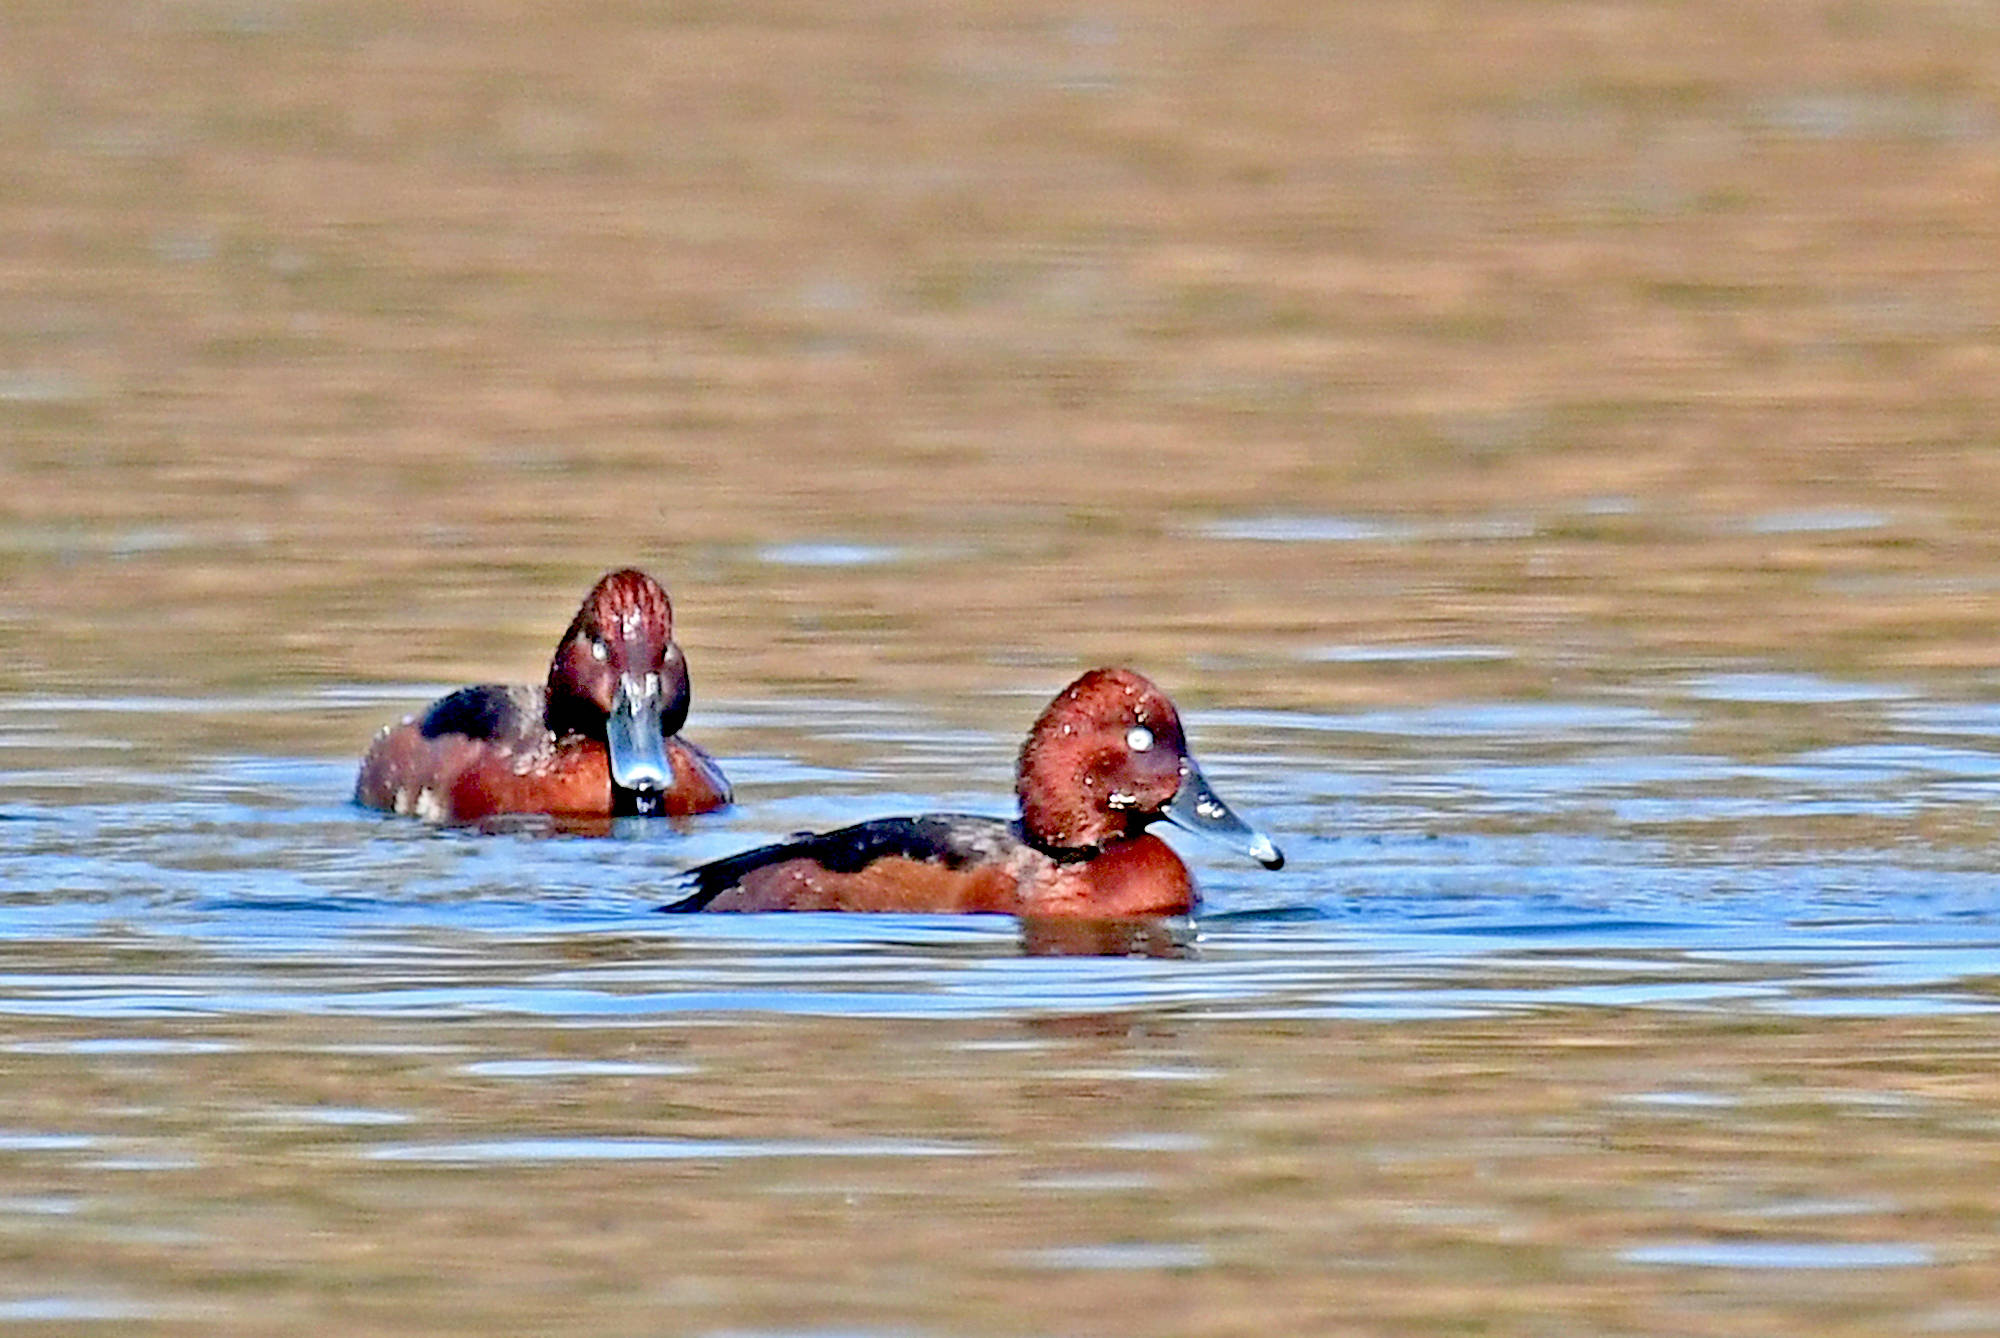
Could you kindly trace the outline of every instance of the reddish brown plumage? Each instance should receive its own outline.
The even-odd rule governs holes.
[[[572,734],[537,756],[526,771],[517,771],[503,746],[454,734],[426,740],[413,720],[396,726],[370,749],[356,796],[366,806],[416,814],[437,822],[473,822],[501,814],[530,813],[610,817],[611,784],[605,745]],[[678,817],[710,812],[731,802],[730,786],[716,763],[705,751],[677,737],[665,741],[675,781],[665,794],[661,814]]]
[[[604,575],[588,593],[559,642],[551,661],[545,687],[546,725],[557,735],[577,733],[602,739],[605,718],[613,708],[620,672],[635,667],[662,673],[662,678],[677,684],[681,719],[668,721],[664,734],[675,735],[686,714],[687,688],[685,662],[674,639],[671,602],[663,586],[644,572],[627,568]],[[594,652],[594,646],[604,647],[602,656]]]
[[[1178,715],[1161,690],[1129,669],[1099,669],[1084,675],[1058,695],[1037,719],[1020,754],[1016,777],[1023,818],[1016,824],[950,813],[879,819],[758,849],[697,868],[685,876],[692,891],[666,909],[728,911],[1002,912],[1027,916],[1111,918],[1177,915],[1192,910],[1196,892],[1186,866],[1170,847],[1143,829],[1161,816],[1256,840],[1267,864],[1277,860],[1276,848],[1241,824],[1212,794],[1187,751]],[[1190,795],[1206,804],[1198,822],[1178,812]]]
[[[712,911],[827,911],[911,913],[988,913],[1117,918],[1185,914],[1193,905],[1193,887],[1184,864],[1165,843],[1150,835],[1114,843],[1092,859],[1064,865],[1035,857],[1032,851],[955,868],[937,860],[899,855],[880,856],[851,872],[832,869],[816,859],[802,855],[752,869],[703,908]]]
[[[1113,667],[1090,670],[1053,698],[1032,726],[1018,758],[1016,787],[1024,826],[1039,845],[1052,850],[1098,847],[1120,836],[1136,835],[1175,795],[1187,749],[1177,711],[1162,690],[1132,669]],[[1149,730],[1157,745],[1135,753],[1126,738],[1134,727]],[[1115,807],[1110,801],[1113,794],[1126,796],[1131,802]]]
[[[792,858],[751,870],[737,883],[704,907],[712,911],[804,911],[1013,913],[1017,910],[1016,880],[1002,865],[953,870],[933,861],[886,855],[853,872],[837,872],[808,857]]]
[[[686,663],[673,639],[671,604],[662,586],[641,571],[625,570],[608,574],[594,586],[554,650],[546,685],[532,687],[483,686],[461,689],[377,736],[362,763],[355,792],[358,803],[446,822],[467,822],[509,812],[604,817],[643,801],[642,810],[680,816],[710,811],[731,802],[730,786],[712,757],[676,734],[688,710]],[[647,786],[640,795],[614,787],[607,721],[632,698],[643,698],[645,733],[658,733],[656,763],[644,763]]]

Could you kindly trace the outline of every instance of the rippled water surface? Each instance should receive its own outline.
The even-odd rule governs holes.
[[[2000,30],[1977,5],[1242,5],[1167,12],[960,0],[933,7],[135,2],[0,6],[0,1286],[0,1332],[846,1338],[1099,1335],[1883,1335],[2000,1333],[2000,381],[1995,378]],[[1020,735],[1056,687],[1101,662],[1134,663],[1173,693],[1214,786],[1286,849],[1281,873],[1174,835],[1204,894],[1190,923],[1085,930],[984,918],[655,915],[677,869],[797,830],[928,808],[1007,814]],[[445,832],[351,806],[354,760],[375,728],[461,682],[532,679],[592,578],[633,562],[670,584],[697,694],[688,733],[725,761],[740,803],[690,823]]]
[[[791,830],[927,803],[1003,809],[1011,740],[942,723],[921,706],[711,702],[705,710],[745,802],[682,830],[633,819],[609,838],[437,832],[349,807],[349,760],[253,755],[110,767],[200,717],[271,711],[367,725],[385,704],[366,690],[225,700],[19,700],[19,717],[63,722],[23,743],[0,843],[10,878],[0,955],[0,1220],[18,1264],[5,1321],[82,1327],[791,1333],[1235,1331],[1240,1328],[1533,1332],[1550,1310],[1619,1333],[1693,1314],[1719,1331],[1798,1323],[1846,1331],[1981,1331],[1993,1323],[1991,1225],[2000,882],[1990,870],[1991,711],[1805,674],[1733,673],[1574,701],[1478,702],[1332,713],[1219,708],[1190,714],[1214,780],[1281,835],[1293,860],[1280,876],[1192,845],[1207,900],[1194,925],[1108,946],[984,917],[658,917],[649,908],[676,866]],[[1714,750],[1743,709],[1768,714],[1760,733],[1853,736],[1748,758]]]

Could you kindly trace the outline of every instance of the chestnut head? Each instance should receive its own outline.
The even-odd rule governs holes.
[[[1162,690],[1134,670],[1113,667],[1091,670],[1060,692],[1035,722],[1020,755],[1016,784],[1026,831],[1037,844],[1053,852],[1092,853],[1110,843],[1135,836],[1159,819],[1237,846],[1270,869],[1282,867],[1283,857],[1269,838],[1249,827],[1212,791],[1190,753],[1175,706]]]
[[[690,690],[685,658],[673,638],[672,606],[664,587],[643,572],[627,568],[604,575],[588,594],[554,652],[547,684],[547,724],[556,734],[575,733],[607,743],[616,811],[645,813],[658,811],[660,795],[672,784],[673,774],[665,753],[664,739],[680,731],[689,710]]]

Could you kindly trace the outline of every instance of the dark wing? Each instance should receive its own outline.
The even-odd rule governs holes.
[[[758,848],[697,867],[680,876],[676,890],[685,889],[686,895],[658,909],[665,912],[698,912],[758,868],[795,859],[810,859],[833,873],[856,873],[878,859],[894,857],[939,863],[950,870],[988,861],[1021,843],[1015,824],[990,818],[958,814],[928,815],[879,819]]]
[[[477,740],[489,740],[509,734],[518,718],[519,704],[506,687],[495,685],[461,687],[435,702],[419,722],[419,731],[426,739],[454,734]]]

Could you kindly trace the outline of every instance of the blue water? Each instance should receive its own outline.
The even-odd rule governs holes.
[[[1230,1311],[1243,1273],[1402,1333],[1462,1333],[1494,1310],[1591,1314],[1606,1283],[1656,1317],[1687,1303],[1776,1310],[1798,1332],[1877,1315],[1883,1332],[1984,1324],[1982,1244],[1951,1226],[1992,1206],[1963,1173],[1987,1145],[2000,977],[2000,875],[1992,871],[1995,712],[1907,689],[1751,669],[1698,672],[1566,700],[1465,701],[1331,713],[1191,707],[1189,733],[1214,785],[1285,847],[1279,874],[1173,833],[1205,895],[1199,915],[1149,936],[1075,941],[996,917],[657,915],[676,869],[794,831],[927,807],[1006,813],[1015,739],[942,705],[834,700],[703,702],[701,739],[729,761],[740,805],[682,825],[634,819],[595,839],[521,822],[496,833],[439,830],[351,806],[352,758],[228,748],[238,730],[362,738],[404,698],[369,687],[219,699],[22,699],[0,709],[0,755],[12,768],[0,822],[0,1102],[0,1234],[28,1261],[18,1286],[0,1279],[0,1326],[114,1332],[321,1322],[324,1296],[368,1296],[386,1333],[483,1333],[567,1322],[629,1333],[1056,1333],[1082,1312],[1104,1333],[1158,1333],[1158,1316],[1104,1312],[1066,1287],[1176,1288]],[[1019,1321],[994,1325],[976,1298],[993,1286]],[[976,718],[1027,716],[1025,693]]]
[[[351,760],[226,755],[163,763],[149,733],[182,717],[272,712],[354,719],[357,740],[384,708],[375,690],[210,701],[158,699],[16,701],[3,744],[26,756],[0,818],[0,857],[8,869],[0,942],[17,945],[0,1010],[85,1017],[254,1012],[512,1012],[585,1018],[722,1010],[874,1016],[1011,1015],[1047,1008],[1176,1006],[1235,1016],[1455,1017],[1569,1005],[1866,1015],[1987,1010],[2000,940],[2000,882],[1984,839],[1998,771],[1991,707],[1922,699],[1902,686],[1750,672],[1700,675],[1592,700],[1465,703],[1324,715],[1220,708],[1190,714],[1194,741],[1217,788],[1279,839],[1291,862],[1278,875],[1172,832],[1202,884],[1202,911],[1160,957],[1090,961],[1037,957],[1011,921],[976,917],[658,917],[677,869],[795,831],[930,807],[1006,813],[1014,741],[882,703],[719,703],[704,712],[740,789],[736,810],[679,826],[634,819],[600,840],[554,834],[533,821],[497,834],[438,830],[351,806]],[[216,964],[210,979],[71,979],[33,969],[31,944],[116,937],[184,944]],[[459,978],[462,962],[556,939],[654,943],[658,960],[501,983]],[[1740,709],[1817,721],[1811,740],[1784,753],[1736,726],[1747,756],[1719,752],[1715,711]],[[262,979],[282,963],[284,988]],[[421,983],[440,964],[452,980]]]

